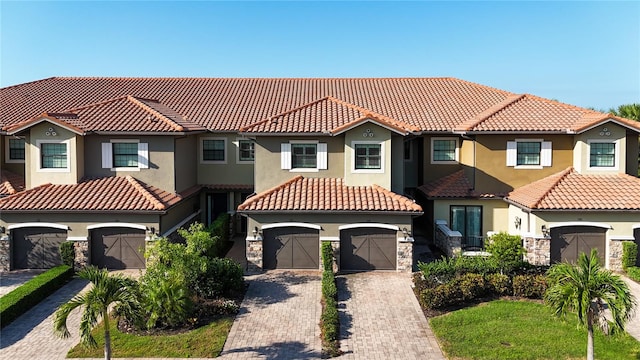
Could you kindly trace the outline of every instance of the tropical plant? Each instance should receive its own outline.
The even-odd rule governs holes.
[[[138,311],[136,293],[135,291],[129,291],[129,287],[135,287],[136,281],[119,274],[111,276],[106,269],[99,269],[91,265],[78,273],[79,277],[90,281],[94,285],[91,289],[84,293],[77,295],[69,301],[61,305],[54,314],[54,333],[63,338],[69,337],[70,333],[67,327],[67,320],[70,313],[77,308],[84,308],[79,327],[82,344],[89,347],[94,347],[98,345],[91,332],[102,318],[103,322],[105,340],[104,349],[104,356],[105,360],[111,359],[111,347],[109,307],[115,304],[115,309],[121,313],[125,311],[131,312],[130,316],[135,317],[134,313]]]
[[[627,285],[620,277],[601,267],[599,258],[596,250],[592,249],[590,255],[580,254],[576,265],[565,263],[555,264],[548,271],[550,286],[545,295],[545,300],[552,308],[556,316],[563,317],[569,312],[576,312],[578,317],[579,325],[587,327],[587,360],[594,360],[593,332],[594,326],[609,334],[624,330],[624,325],[630,318],[636,302]],[[610,311],[612,322],[608,321],[605,317],[604,311],[607,306]]]
[[[633,120],[640,121],[640,103],[633,103],[631,104],[626,104],[620,105],[616,108],[610,108],[609,112],[617,116],[618,116]]]
[[[523,257],[525,250],[523,246],[521,237],[517,235],[510,235],[505,232],[500,232],[491,236],[491,237],[485,250],[493,255],[491,256],[498,262],[498,266],[504,271],[509,271],[520,265],[524,262]]]
[[[74,267],[75,259],[75,251],[74,242],[70,241],[66,241],[61,243],[60,248],[60,255],[62,260],[64,264],[72,268]]]

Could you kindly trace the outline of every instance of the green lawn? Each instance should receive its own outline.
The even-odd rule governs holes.
[[[431,319],[430,323],[442,347],[449,359],[485,359],[490,360],[501,359],[505,360],[514,359],[581,359],[586,357],[586,348],[587,336],[586,329],[576,329],[577,317],[573,316],[564,321],[553,316],[549,308],[541,304],[523,301],[510,301],[498,300],[476,306],[456,311]],[[627,359],[640,359],[640,343],[627,334],[608,337],[598,333],[595,338],[595,358],[616,360]]]
[[[114,324],[111,329],[112,343],[112,358],[121,358],[137,357],[180,358],[205,358],[218,356],[222,349],[233,322],[234,316],[230,316],[218,320],[210,324],[182,334],[166,335],[143,336],[120,333]],[[100,347],[89,349],[79,344],[70,350],[66,357],[72,358],[93,357],[98,358],[103,357],[104,339],[103,330],[100,325],[93,333]],[[115,324],[116,320],[110,323]]]

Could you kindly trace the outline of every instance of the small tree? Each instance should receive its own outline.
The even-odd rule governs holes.
[[[73,268],[74,267],[75,259],[75,255],[74,242],[70,241],[66,241],[61,243],[60,248],[60,253],[63,264],[67,265]]]
[[[111,360],[111,345],[109,317],[108,309],[113,303],[121,312],[126,310],[133,313],[137,311],[137,300],[135,291],[129,291],[128,288],[136,284],[135,280],[119,275],[110,275],[106,269],[101,269],[91,266],[82,270],[78,273],[79,277],[90,281],[94,286],[85,293],[77,295],[68,302],[61,305],[55,313],[54,322],[54,331],[59,337],[66,338],[70,336],[67,326],[67,318],[72,311],[79,307],[84,308],[80,324],[80,334],[82,344],[94,348],[97,344],[91,333],[100,320],[103,319],[105,341],[104,348],[105,360]]]
[[[593,330],[594,325],[607,334],[624,330],[624,326],[631,316],[636,303],[627,285],[620,277],[601,267],[599,258],[596,250],[593,248],[589,256],[584,253],[580,253],[577,265],[565,263],[555,264],[548,270],[548,277],[551,285],[545,295],[545,300],[553,309],[556,316],[564,317],[569,311],[577,312],[579,324],[587,327],[588,336],[587,345],[587,360],[594,360]],[[610,311],[613,322],[608,322],[604,315],[604,311],[607,306]]]
[[[523,255],[525,254],[525,250],[523,246],[521,237],[516,235],[510,235],[504,231],[491,236],[489,243],[486,247],[486,251],[492,254],[492,256],[498,264],[501,269],[509,271],[523,263]]]

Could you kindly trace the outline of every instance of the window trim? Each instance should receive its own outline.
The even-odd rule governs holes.
[[[430,158],[430,164],[459,164],[459,150],[460,146],[459,142],[459,138],[455,137],[431,137]],[[448,160],[444,161],[440,160],[434,160],[435,141],[455,141],[455,160],[452,161]]]
[[[137,139],[110,139],[109,142],[104,142],[101,144],[102,158],[102,168],[115,172],[136,172],[142,169],[149,169],[149,158],[148,143],[144,143]],[[138,143],[138,158],[136,167],[114,167],[113,154],[113,143]]]
[[[379,173],[385,173],[385,150],[384,141],[351,141],[351,173],[359,174],[363,174],[370,173],[368,174]],[[380,145],[380,169],[356,169],[356,144],[375,145]]]
[[[38,166],[36,172],[62,172],[69,173],[70,171],[71,160],[70,151],[70,140],[58,140],[40,139],[36,141],[36,153]],[[66,148],[66,168],[42,168],[42,144],[65,144]]]
[[[199,156],[201,164],[227,164],[228,157],[227,138],[225,137],[202,137],[199,142]],[[224,145],[224,160],[204,160],[204,142],[208,140],[222,140]]]
[[[621,161],[620,160],[620,140],[606,139],[588,139],[587,142],[587,168],[591,171],[615,171],[619,170]],[[591,143],[614,143],[614,166],[610,167],[600,166],[591,166]]]
[[[552,166],[553,149],[551,141],[546,141],[543,139],[535,138],[537,139],[520,138],[522,139],[515,139],[511,141],[507,141],[506,155],[507,159],[506,166],[516,169],[541,169]],[[520,142],[540,142],[540,165],[517,165],[517,154],[518,156],[517,145]]]
[[[134,167],[114,167],[115,159],[114,161],[113,144],[116,143],[134,143],[138,144],[138,152],[140,151],[139,146],[140,147],[138,139],[112,139],[110,140],[111,150],[111,171],[139,171],[140,169],[140,162],[138,158],[137,163],[138,164]]]
[[[290,172],[317,172],[328,169],[328,147],[326,142],[321,142],[317,140],[288,140],[290,141],[281,143],[281,164],[280,168],[283,170],[287,170]],[[292,154],[291,147],[295,144],[316,144],[316,153],[317,159],[316,164],[316,168],[293,168]]]
[[[255,147],[256,143],[255,140],[250,139],[246,138],[236,138],[235,142],[234,143],[236,150],[236,163],[239,164],[251,164],[255,163]],[[253,144],[253,160],[242,160],[240,156],[241,152],[240,142],[249,142]]]
[[[5,142],[5,154],[6,154],[5,158],[5,162],[8,163],[25,163],[25,162],[27,155],[26,149],[27,145],[26,142],[26,138],[22,136],[17,137],[13,136],[7,136]],[[11,159],[10,156],[10,140],[12,140],[13,139],[19,139],[23,140],[25,147],[25,158],[23,159]]]
[[[519,139],[515,141],[516,143],[516,163],[515,168],[528,168],[539,169],[543,167],[542,150],[543,152],[542,140],[534,139],[529,140],[523,139]],[[518,158],[520,154],[518,145],[527,143],[539,144],[539,150],[537,154],[538,156],[538,164],[518,164]],[[535,154],[533,153],[523,153],[524,154]]]
[[[303,172],[312,171],[318,171],[319,167],[319,160],[318,162],[319,152],[318,144],[317,142],[313,143],[311,142],[299,143],[295,143],[291,142],[290,144],[291,162],[291,170],[299,171]],[[316,162],[315,167],[295,167],[294,165],[293,148],[297,145],[302,146],[306,145],[307,146],[311,146],[311,145],[315,146],[315,152]]]

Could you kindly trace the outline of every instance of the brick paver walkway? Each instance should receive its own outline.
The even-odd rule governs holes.
[[[412,291],[410,275],[387,272],[366,272],[338,276],[338,295],[340,310],[340,341],[341,349],[345,353],[338,359],[445,359],[440,348]]]
[[[240,311],[233,325],[221,355],[221,359],[319,359],[321,355],[321,346],[319,324],[321,309],[321,276],[319,271],[302,272],[270,271],[266,273],[247,277],[249,287]]]

